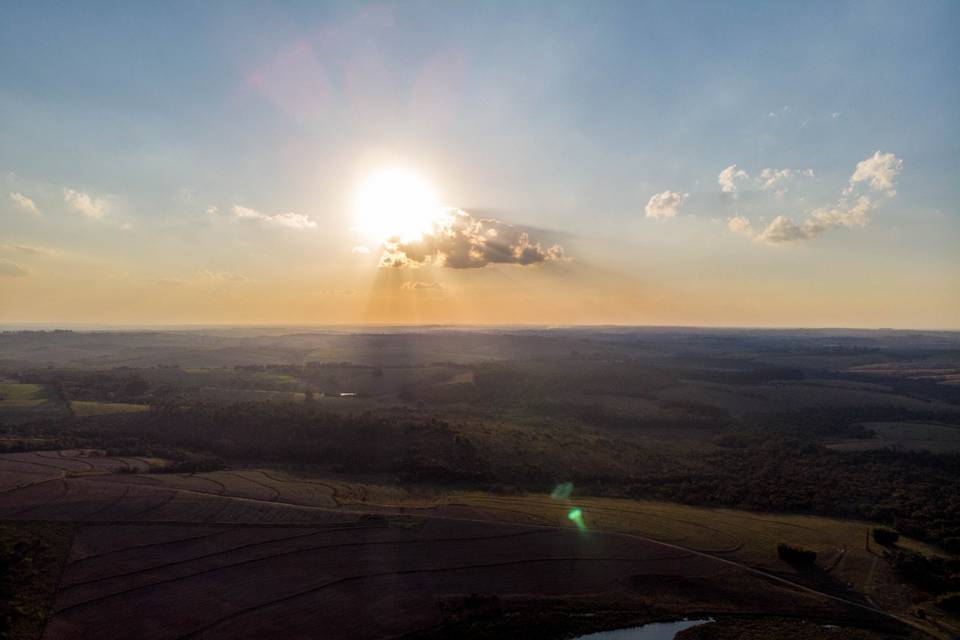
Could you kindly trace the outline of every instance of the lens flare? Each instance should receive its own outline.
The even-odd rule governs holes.
[[[581,508],[574,508],[569,511],[567,515],[568,519],[575,523],[578,529],[584,530],[586,526]]]
[[[563,482],[565,483],[557,484],[551,494],[551,498],[555,500],[568,500],[572,493],[575,486],[570,482]]]

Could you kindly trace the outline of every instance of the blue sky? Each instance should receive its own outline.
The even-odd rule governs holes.
[[[101,320],[93,311],[24,302],[30,292],[55,296],[57,274],[84,272],[100,282],[89,292],[96,301],[110,295],[103,278],[116,279],[115,294],[146,291],[157,281],[192,283],[202,273],[238,276],[250,287],[303,289],[322,279],[320,293],[384,288],[376,268],[380,248],[351,231],[350,201],[358,181],[381,165],[403,165],[428,176],[446,204],[527,229],[536,242],[565,246],[563,265],[486,265],[475,274],[443,268],[441,254],[409,278],[440,283],[406,320],[502,320],[445,311],[459,292],[500,291],[510,282],[509,300],[559,312],[529,290],[557,292],[563,282],[582,282],[560,315],[570,322],[606,320],[591,313],[602,290],[610,321],[751,324],[831,323],[960,326],[958,274],[960,133],[958,77],[960,5],[952,2],[697,3],[427,2],[381,3],[32,3],[9,3],[0,26],[0,243],[9,247],[2,259],[29,275],[0,279],[0,293],[18,297],[0,320]],[[878,152],[894,154],[896,194],[858,182],[870,199],[869,223],[830,222],[829,232],[811,230],[816,210],[838,206],[857,164]],[[214,316],[179,288],[167,298],[177,321],[283,321],[283,314],[245,316],[239,301]],[[365,320],[370,296],[291,311],[290,321]],[[803,304],[802,296],[738,315],[723,296],[765,296],[799,287],[834,291]],[[686,195],[676,214],[652,219],[644,210],[653,195],[666,192]],[[775,197],[758,182],[762,169],[790,169],[789,189]],[[64,188],[104,202],[105,216],[78,215]],[[766,228],[778,215],[789,219],[802,237],[773,243]],[[909,292],[918,316],[874,300],[883,290]],[[749,175],[734,193],[721,191],[717,175],[733,163]],[[306,217],[314,226],[294,231],[268,218],[284,211]],[[234,220],[237,205],[264,214],[256,223]],[[753,235],[731,232],[729,219],[749,218]],[[133,321],[158,310],[111,308]],[[9,246],[51,249],[47,261]],[[30,198],[39,214],[26,211],[14,193]],[[363,242],[372,246],[367,258],[350,251]],[[846,306],[838,316],[822,311],[833,302]],[[535,321],[539,316],[528,309],[517,321]]]

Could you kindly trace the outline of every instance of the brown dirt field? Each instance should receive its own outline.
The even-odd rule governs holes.
[[[208,552],[199,556],[198,541],[175,543],[174,554],[184,554],[182,562],[136,567],[139,557],[125,572],[75,586],[68,585],[78,575],[68,566],[47,637],[87,637],[82,629],[96,629],[96,637],[107,638],[131,633],[144,638],[180,637],[164,627],[159,603],[179,601],[196,631],[205,630],[201,637],[262,637],[267,630],[292,638],[311,631],[324,637],[382,637],[386,631],[393,635],[439,620],[434,600],[441,594],[474,592],[573,595],[611,591],[637,595],[629,576],[641,571],[653,571],[660,575],[716,574],[730,571],[700,558],[625,538],[554,529],[530,529],[491,524],[432,521],[417,529],[375,528],[323,531],[284,531],[278,539],[262,533],[253,541],[248,530],[201,539]],[[111,626],[103,627],[105,611],[114,611]],[[356,616],[376,623],[358,625]],[[190,629],[178,625],[174,631],[186,634]]]
[[[812,619],[885,619],[845,583],[857,585],[871,564],[862,548],[864,523],[796,516],[776,516],[612,499],[579,499],[586,528],[579,531],[566,517],[573,503],[542,496],[496,496],[476,493],[412,495],[402,489],[319,478],[299,478],[274,470],[245,469],[204,474],[118,474],[125,461],[57,452],[0,455],[0,479],[8,483],[0,496],[0,519],[72,520],[78,528],[44,639],[137,637],[147,639],[288,637],[375,638],[416,632],[449,623],[439,603],[471,593],[494,594],[504,599],[547,598],[574,603],[593,598],[638,610],[791,616],[801,612]],[[773,549],[778,540],[805,544],[820,552],[830,571],[798,573],[777,560]],[[871,583],[895,590],[880,562]]]

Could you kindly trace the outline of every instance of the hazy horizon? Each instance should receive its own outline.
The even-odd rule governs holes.
[[[778,325],[754,326],[747,325],[619,324],[566,324],[498,323],[450,324],[438,323],[316,323],[312,324],[292,323],[223,323],[219,324],[195,323],[120,324],[22,322],[18,323],[0,323],[0,332],[29,331],[107,331],[114,332],[227,330],[231,329],[244,330],[260,329],[269,330],[297,330],[314,331],[339,330],[396,329],[400,330],[433,329],[460,331],[496,329],[501,330],[556,330],[613,331],[652,330],[701,331],[842,332],[960,333],[960,329],[931,327],[927,328],[875,326],[800,326]]]

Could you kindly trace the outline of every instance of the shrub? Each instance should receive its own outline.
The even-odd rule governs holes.
[[[916,552],[901,550],[895,550],[892,559],[893,567],[896,574],[900,579],[913,584],[933,594],[952,592],[960,590],[960,560],[945,558],[937,556],[928,557]]]
[[[900,535],[897,531],[887,528],[881,527],[877,527],[872,530],[872,537],[876,543],[885,546],[893,546],[899,539]]]
[[[960,613],[960,591],[943,595],[938,598],[936,602],[938,607],[945,611],[956,615]]]
[[[793,546],[781,542],[777,546],[778,555],[780,559],[796,567],[807,568],[814,566],[817,558],[817,552]]]

